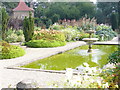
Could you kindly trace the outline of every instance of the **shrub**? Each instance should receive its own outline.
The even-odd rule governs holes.
[[[12,34],[7,37],[6,37],[5,41],[10,42],[10,43],[13,42],[17,42],[17,38],[18,38],[16,34],[12,33]]]
[[[35,31],[34,33],[33,40],[37,40],[42,39],[51,40],[64,41],[65,41],[65,37],[63,33],[61,31],[51,30],[42,30],[40,31]]]
[[[109,62],[115,64],[120,63],[120,53],[119,48],[120,50],[120,44],[118,47],[118,51],[113,52],[115,53],[110,54],[108,60],[109,58]]]
[[[23,35],[23,30],[16,30],[15,33],[18,37],[19,36]]]
[[[79,38],[79,31],[75,30],[77,29],[70,28],[66,28],[66,29],[61,30],[64,34],[66,39],[64,40],[69,41],[75,40],[78,36]]]
[[[5,40],[6,41],[10,43],[15,42],[24,42],[25,39],[23,34],[23,30],[16,30],[18,31],[9,29],[6,33],[7,36]]]
[[[112,29],[110,26],[102,24],[98,25],[97,24],[96,31],[103,30],[103,29],[106,30]]]
[[[108,68],[104,70],[100,73],[100,75],[104,80],[104,81],[109,83],[109,88],[115,88],[117,84],[119,89],[120,87],[120,65],[116,65],[115,68]]]
[[[55,24],[49,27],[51,28],[49,29],[58,30],[64,29],[64,26],[62,25]]]
[[[0,44],[0,46],[2,50],[2,52],[0,52],[0,59],[9,59],[19,57],[24,55],[25,53],[25,51],[21,48],[18,46],[11,45],[4,41],[1,41]]]
[[[101,36],[102,34],[104,38],[102,39],[106,41],[109,40],[110,40],[117,36],[117,33],[113,31],[111,27],[106,25],[99,25],[96,30],[97,30],[96,35],[100,36],[99,37],[99,40],[101,40]]]
[[[89,36],[89,34],[87,33],[81,32],[79,36],[79,40],[82,40],[84,38],[88,38]]]
[[[63,46],[67,43],[65,41],[61,41],[51,40],[46,40],[40,39],[42,40],[32,40],[28,42],[27,42],[24,44],[30,47],[38,48],[49,47],[54,47]]]
[[[41,27],[38,27],[34,26],[34,30],[36,31],[40,31],[41,29]]]

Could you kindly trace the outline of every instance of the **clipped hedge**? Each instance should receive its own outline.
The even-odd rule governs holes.
[[[13,45],[11,45],[6,42],[2,41],[1,43],[0,41],[0,46],[1,50],[0,55],[0,59],[9,59],[19,57],[24,55],[25,53],[24,49],[21,48],[21,47]]]
[[[65,41],[61,42],[63,41],[50,40],[46,40],[40,39],[42,40],[32,40],[28,42],[25,43],[26,46],[31,47],[38,48],[51,47],[55,47],[62,46],[66,45],[66,42]]]

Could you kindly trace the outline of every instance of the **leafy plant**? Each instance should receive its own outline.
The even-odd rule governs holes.
[[[103,79],[104,81],[109,83],[109,88],[115,88],[117,84],[120,88],[120,65],[116,65],[115,68],[107,68],[107,69],[102,71],[100,75]]]
[[[88,67],[90,66],[86,63],[83,63],[85,67],[86,68],[80,70],[83,71],[83,72],[77,75],[73,75],[73,69],[71,68],[66,69],[66,79],[61,86],[65,88],[118,88],[118,86],[116,82],[118,80],[118,74],[114,74],[113,73],[111,74],[109,73],[114,72],[112,71],[104,70],[102,71],[101,69],[94,67]],[[115,68],[114,71],[115,73],[118,72],[116,73],[120,73],[120,67],[118,68],[117,66],[117,71]],[[52,85],[55,87],[59,87],[59,84],[55,83]],[[116,75],[117,77],[115,77]],[[113,83],[114,81],[114,85]]]
[[[117,33],[113,31],[111,27],[106,25],[98,25],[97,29],[95,30],[97,30],[96,35],[100,36],[99,37],[99,40],[103,40],[101,39],[102,37],[104,41],[110,40],[117,36]]]
[[[64,26],[62,25],[56,24],[52,24],[54,25],[50,26],[50,29],[56,30],[60,30],[64,29]]]
[[[54,40],[61,41],[65,41],[65,37],[63,33],[61,31],[51,30],[42,30],[40,31],[35,31],[34,33],[33,40],[45,39],[46,40]]]
[[[9,59],[19,57],[24,55],[25,53],[25,51],[21,48],[18,46],[11,45],[4,41],[1,41],[0,44],[1,50],[0,55],[0,59]]]
[[[120,63],[120,50],[119,52],[120,48],[120,45],[118,45],[118,50],[111,54],[110,53],[108,60],[109,58],[109,62],[115,64]]]
[[[79,31],[75,30],[77,29],[70,28],[66,28],[66,29],[61,30],[64,34],[66,39],[64,40],[68,41],[72,41],[77,39],[78,38],[79,40],[79,33],[80,35]]]
[[[6,32],[6,37],[5,41],[12,43],[13,42],[23,42],[25,38],[24,39],[23,30],[16,30],[8,29]]]

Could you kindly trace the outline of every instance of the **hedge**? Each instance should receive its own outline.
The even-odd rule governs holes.
[[[46,47],[44,48],[51,47],[55,47],[62,46],[66,45],[66,42],[65,41],[61,41],[51,40],[46,40],[40,39],[42,40],[32,40],[28,42],[25,43],[25,45],[29,47],[39,48],[43,48]]]

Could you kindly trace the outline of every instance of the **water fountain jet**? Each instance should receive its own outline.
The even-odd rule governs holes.
[[[84,32],[89,34],[89,38],[83,38],[82,40],[88,43],[89,46],[88,53],[92,52],[92,43],[98,40],[98,38],[92,38],[92,34],[95,33],[95,30],[88,30],[90,31],[86,31]]]

